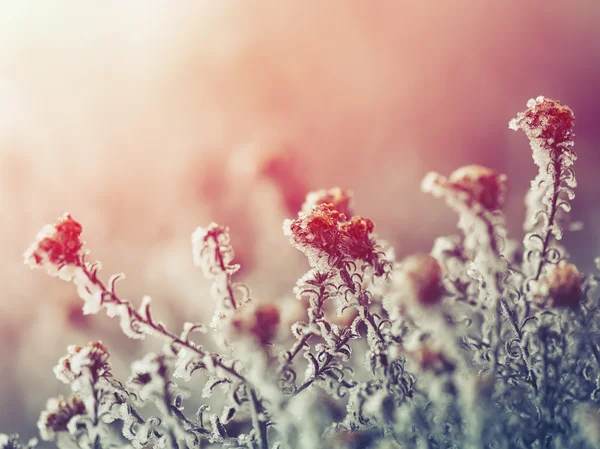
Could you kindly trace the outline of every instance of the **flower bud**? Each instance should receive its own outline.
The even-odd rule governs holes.
[[[438,261],[433,257],[427,254],[419,254],[406,257],[401,263],[397,282],[403,287],[406,296],[424,306],[431,306],[440,302],[443,296],[444,290],[442,283],[442,270]]]
[[[539,280],[536,284],[536,288],[535,293],[537,297],[549,299],[551,304],[556,307],[565,308],[575,306],[579,303],[583,296],[582,290],[582,286],[584,278],[575,265],[562,261],[559,263],[551,266],[549,271],[543,276]]]
[[[41,438],[46,441],[53,440],[56,433],[60,432],[64,432],[68,430],[68,424],[71,419],[76,416],[86,414],[86,409],[84,403],[78,396],[73,395],[68,397],[59,396],[58,398],[52,398],[48,400],[46,408],[41,414],[37,424],[39,429]]]
[[[374,224],[370,219],[356,216],[349,219],[345,214],[338,211],[333,204],[319,204],[313,206],[308,213],[300,212],[297,219],[284,221],[284,233],[290,237],[290,242],[307,256],[310,264],[313,268],[336,263],[343,259],[357,259],[376,264],[378,257],[374,249],[375,242],[371,239],[371,234],[374,228]]]
[[[58,273],[60,269],[66,266],[75,267],[80,263],[81,259],[85,252],[83,249],[83,242],[79,239],[82,231],[82,226],[72,218],[69,214],[65,214],[53,225],[46,225],[38,234],[35,241],[24,254],[25,262],[33,268],[43,267],[53,276],[62,276],[69,281],[73,275],[68,271]]]
[[[503,202],[505,190],[505,184],[506,176],[498,173],[491,169],[478,165],[470,165],[458,169],[451,174],[449,178],[449,183],[452,188],[466,193],[470,201],[480,204],[485,208],[489,210],[494,210],[500,208]]]
[[[573,139],[572,130],[574,126],[574,115],[572,110],[567,106],[562,105],[559,101],[553,100],[539,95],[536,99],[530,99],[527,103],[527,110],[518,114],[516,118],[512,119],[509,124],[509,128],[515,130],[520,129],[524,131],[530,140],[539,140],[544,142],[548,145],[555,145]]]

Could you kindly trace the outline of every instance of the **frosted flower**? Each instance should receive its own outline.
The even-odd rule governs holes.
[[[582,286],[584,277],[573,264],[562,261],[558,264],[552,265],[547,273],[537,282],[534,290],[537,297],[546,298],[550,299],[552,305],[561,308],[574,306],[578,304],[583,297]]]
[[[516,118],[512,119],[509,123],[509,128],[513,130],[522,129],[530,139],[539,139],[550,144],[558,144],[573,139],[572,130],[574,126],[574,115],[571,109],[567,106],[562,105],[559,101],[553,100],[539,95],[536,99],[530,99],[527,103],[527,108],[524,112],[518,113]]]
[[[395,282],[404,294],[400,298],[406,298],[425,306],[430,306],[438,303],[442,298],[444,291],[442,283],[442,270],[438,261],[433,257],[427,254],[419,254],[406,257],[401,263],[399,269],[395,278]]]
[[[269,303],[248,303],[236,311],[236,315],[232,317],[228,327],[228,333],[231,338],[236,340],[250,337],[259,343],[264,345],[272,341],[277,334],[280,321],[280,314],[279,309],[275,304]]]
[[[375,225],[370,219],[357,216],[348,219],[346,215],[336,210],[333,204],[320,204],[312,207],[309,213],[300,212],[297,219],[284,221],[284,233],[290,237],[290,241],[294,247],[305,253],[312,267],[321,267],[325,261],[334,266],[342,260],[347,258],[352,259],[360,259],[372,263],[376,262],[375,243],[370,237]]]
[[[85,252],[83,248],[83,242],[79,239],[82,231],[82,226],[72,218],[69,214],[65,214],[53,225],[45,225],[36,237],[35,241],[27,250],[24,255],[25,263],[29,265],[33,268],[41,267],[46,269],[51,276],[58,276],[66,280],[71,280],[74,268],[81,263],[81,259]]]
[[[310,213],[313,206],[324,204],[332,204],[334,209],[348,217],[354,216],[352,204],[352,192],[336,187],[329,189],[323,189],[311,192],[307,194],[305,202],[303,203],[301,211],[306,214]]]
[[[527,101],[527,109],[509,122],[509,128],[513,130],[523,130],[529,139],[533,154],[534,162],[543,170],[549,159],[548,155],[553,149],[562,152],[568,152],[574,143],[573,139],[574,115],[572,110],[559,102],[542,96]]]
[[[293,220],[286,220],[284,223],[284,233],[289,236],[292,245],[301,251],[306,254],[311,264],[324,257],[329,255],[334,256],[339,256],[339,244],[341,239],[341,235],[338,224],[346,220],[346,216],[335,210],[331,204],[324,204],[313,206],[309,213],[300,212],[297,219]]]
[[[212,279],[218,275],[223,273],[231,275],[239,270],[239,265],[232,263],[234,256],[234,252],[230,243],[229,228],[212,222],[207,228],[198,227],[192,235],[192,247],[194,264],[202,269],[203,273],[207,278]]]
[[[458,169],[451,174],[449,179],[437,173],[433,172],[428,173],[424,178],[421,185],[422,191],[447,200],[448,204],[453,204],[449,201],[463,203],[470,207],[474,205],[479,205],[488,210],[495,210],[501,207],[504,199],[506,176],[498,173],[491,169],[478,165],[470,165]]]
[[[57,378],[66,384],[70,384],[83,374],[84,369],[88,368],[96,376],[100,376],[107,372],[109,368],[108,364],[109,354],[105,346],[99,341],[94,341],[84,347],[76,345],[72,345],[68,347],[68,354],[59,359],[58,365],[54,367],[54,372]]]
[[[72,395],[68,397],[59,396],[58,398],[52,398],[47,401],[46,409],[41,414],[37,424],[41,438],[46,441],[50,441],[54,439],[57,432],[67,432],[69,422],[73,417],[86,414],[86,409],[84,403],[77,395]]]
[[[345,241],[346,245],[345,252],[354,259],[368,260],[373,257],[374,244],[370,237],[371,234],[374,228],[374,224],[370,219],[359,216],[354,216],[348,221],[340,224],[340,229],[346,238]]]
[[[498,173],[491,169],[478,165],[470,165],[458,169],[451,174],[449,178],[450,185],[453,189],[467,193],[469,199],[480,204],[489,210],[494,210],[501,207],[506,188],[505,186],[506,176]]]

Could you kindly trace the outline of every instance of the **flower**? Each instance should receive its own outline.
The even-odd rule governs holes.
[[[546,98],[542,96],[527,101],[527,110],[520,113],[508,123],[511,130],[523,130],[529,139],[534,161],[540,170],[547,170],[552,154],[562,155],[563,165],[573,165],[576,157],[572,149],[574,142],[574,115],[571,109],[557,101]]]
[[[60,275],[68,280],[72,277],[68,270],[63,273],[59,273],[60,269],[66,266],[75,267],[80,265],[82,256],[86,253],[83,249],[83,242],[79,239],[82,231],[82,226],[72,218],[70,214],[65,214],[53,225],[45,225],[36,237],[35,241],[24,254],[25,262],[33,268],[41,267],[45,267],[50,274],[54,276]]]
[[[468,195],[469,200],[477,202],[489,210],[494,210],[501,207],[506,188],[505,186],[506,176],[498,173],[491,169],[480,165],[469,165],[458,169],[451,174],[449,178],[449,184],[453,189],[464,192]]]
[[[550,145],[557,145],[572,140],[573,137],[574,117],[573,111],[567,106],[562,105],[559,101],[553,100],[539,95],[536,99],[530,99],[527,103],[527,110],[517,114],[517,117],[512,119],[509,123],[509,128],[513,130],[521,129],[525,132],[529,139],[543,141]]]
[[[262,345],[269,343],[277,334],[280,321],[280,313],[279,309],[275,304],[269,303],[249,303],[238,309],[236,314],[231,320],[229,327],[229,333],[233,339],[237,339],[244,338],[244,336],[249,336]]]
[[[54,367],[54,372],[57,378],[63,382],[68,384],[72,383],[83,374],[84,369],[87,368],[97,377],[101,376],[109,370],[108,364],[109,354],[107,348],[99,341],[94,341],[84,347],[76,345],[72,345],[68,347],[68,354],[59,359],[58,365]]]
[[[335,210],[332,204],[321,204],[313,206],[309,213],[300,212],[297,219],[293,220],[286,220],[284,223],[284,233],[289,236],[292,245],[307,255],[310,263],[314,264],[323,257],[330,256],[340,256],[339,245],[341,237],[338,224],[346,220],[346,216]]]
[[[300,212],[297,219],[284,221],[284,233],[289,236],[292,245],[307,255],[310,264],[314,267],[320,267],[325,259],[329,265],[335,266],[344,259],[361,260],[374,264],[378,261],[378,257],[375,251],[375,242],[370,238],[375,226],[370,219],[357,216],[348,219],[346,215],[336,210],[334,204],[315,204],[308,213]]]
[[[554,307],[564,308],[571,307],[577,305],[580,301],[583,295],[582,288],[584,277],[578,270],[576,266],[565,261],[562,261],[555,265],[552,265],[548,273],[541,277],[536,284],[535,295],[539,298],[548,298]]]
[[[86,409],[84,403],[77,395],[72,395],[68,397],[60,396],[56,398],[50,398],[47,402],[46,408],[41,414],[37,424],[42,439],[46,441],[53,440],[56,433],[63,432],[68,430],[68,424],[71,419],[76,416],[86,414]]]
[[[423,192],[430,193],[436,197],[445,198],[448,203],[456,209],[458,205],[466,204],[470,208],[475,205],[480,206],[487,210],[493,211],[500,208],[504,199],[506,176],[498,173],[491,169],[478,165],[468,165],[455,170],[448,178],[434,172],[429,172],[422,181],[421,188]]]
[[[439,263],[435,258],[428,254],[417,254],[406,257],[401,263],[398,276],[396,279],[397,284],[405,291],[407,297],[424,306],[431,306],[439,303],[442,298],[444,292],[444,288],[442,282],[442,269]]]
[[[368,260],[373,254],[373,243],[369,235],[373,232],[374,224],[370,219],[359,216],[354,216],[348,221],[340,224],[340,230],[346,238],[344,240],[346,253],[351,257],[355,259]]]

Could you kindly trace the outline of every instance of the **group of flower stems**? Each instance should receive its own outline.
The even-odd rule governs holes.
[[[25,255],[26,263],[75,284],[86,314],[105,310],[109,316],[119,317],[123,332],[131,338],[160,337],[166,342],[163,351],[133,365],[131,378],[124,384],[115,378],[108,362],[108,350],[99,342],[70,347],[54,371],[59,379],[71,386],[72,396],[51,399],[37,424],[43,440],[67,438],[83,447],[101,448],[123,444],[105,437],[111,422],[121,420],[132,446],[198,447],[205,440],[214,445],[260,449],[275,447],[302,447],[302,423],[294,422],[291,410],[296,399],[309,390],[327,393],[346,413],[318,429],[332,446],[352,443],[369,434],[368,444],[385,440],[399,448],[421,443],[433,449],[454,435],[435,420],[428,420],[428,403],[437,402],[450,427],[452,410],[459,409],[458,426],[466,447],[483,447],[484,418],[476,416],[482,398],[467,399],[490,378],[528,385],[539,409],[549,400],[549,383],[540,376],[540,345],[535,336],[545,311],[578,308],[584,295],[584,280],[559,244],[574,188],[573,115],[570,109],[553,100],[538,96],[509,125],[527,134],[539,172],[526,199],[527,217],[523,252],[507,237],[502,213],[506,176],[476,164],[456,170],[447,178],[434,172],[426,175],[421,189],[443,199],[458,215],[462,238],[439,238],[430,254],[412,255],[397,263],[389,244],[375,236],[373,222],[354,213],[351,192],[337,188],[310,193],[296,218],[283,223],[291,244],[306,255],[310,268],[294,288],[294,298],[305,310],[290,328],[282,329],[284,310],[289,302],[250,300],[249,288],[232,280],[239,267],[235,263],[228,228],[213,223],[192,233],[193,261],[210,281],[216,310],[210,326],[185,322],[183,333],[175,333],[151,315],[149,296],[138,309],[115,293],[116,275],[106,284],[98,278],[99,264],[86,262],[88,252],[81,239],[82,226],[68,214],[43,229]],[[189,380],[196,370],[208,374],[207,397],[218,384],[224,388],[227,403],[222,414],[211,413],[205,419],[206,405],[199,408],[195,421],[184,413],[183,399],[172,378]],[[221,349],[211,352],[191,339],[193,332],[210,333]],[[138,408],[154,402],[162,419],[145,418]],[[356,363],[358,350],[363,350],[367,369]],[[439,439],[425,435],[440,431]],[[439,389],[438,397],[427,389]]]

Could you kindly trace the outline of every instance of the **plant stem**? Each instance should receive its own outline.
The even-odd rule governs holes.
[[[553,171],[554,171],[552,199],[551,201],[550,212],[544,238],[538,266],[536,272],[535,278],[536,282],[540,278],[544,264],[547,250],[550,244],[552,233],[552,226],[553,226],[558,208],[557,206],[559,194],[560,179],[561,175],[560,164],[556,155],[556,151],[552,151],[553,159]]]

